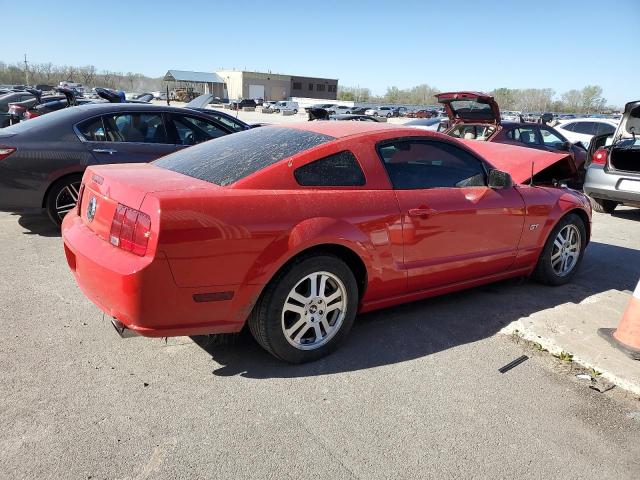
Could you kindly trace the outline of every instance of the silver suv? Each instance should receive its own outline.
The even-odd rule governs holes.
[[[605,213],[612,213],[619,204],[640,207],[640,100],[627,103],[621,121],[613,136],[601,135],[593,138],[590,145],[588,158],[591,162],[587,170],[584,186],[584,192],[590,197],[594,211]]]

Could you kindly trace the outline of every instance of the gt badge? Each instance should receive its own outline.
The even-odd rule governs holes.
[[[97,205],[97,201],[96,197],[92,196],[88,204],[87,209],[87,218],[89,222],[93,221],[93,220],[95,216]]]
[[[530,230],[532,231],[538,228],[539,224],[531,224],[530,226]]]

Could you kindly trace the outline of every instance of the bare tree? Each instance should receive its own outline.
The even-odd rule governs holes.
[[[91,65],[87,65],[79,69],[79,73],[82,80],[83,84],[88,86],[93,84],[96,74],[96,70],[95,66]]]

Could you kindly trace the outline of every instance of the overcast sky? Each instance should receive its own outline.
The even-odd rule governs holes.
[[[589,0],[419,1],[278,0],[269,2],[251,1],[96,1],[62,2],[32,0],[26,5],[14,0],[0,0],[3,36],[0,60],[9,63],[21,61],[25,52],[30,62],[79,65],[95,64],[96,68],[161,76],[169,69],[213,71],[222,67],[335,78],[344,86],[368,87],[381,95],[389,85],[407,88],[424,82],[443,90],[490,90],[498,87],[521,88],[552,88],[558,93],[592,84],[603,86],[605,99],[616,105],[640,98],[640,62],[637,57],[640,44],[640,0]]]

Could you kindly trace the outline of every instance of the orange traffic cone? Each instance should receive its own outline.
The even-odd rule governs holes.
[[[617,329],[605,328],[600,328],[598,331],[599,335],[606,339],[615,347],[631,357],[633,360],[640,360],[640,280],[624,313],[621,321]]]

